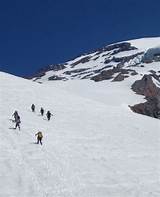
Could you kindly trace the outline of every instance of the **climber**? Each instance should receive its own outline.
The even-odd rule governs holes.
[[[33,104],[32,103],[31,108],[32,112],[35,112],[35,105]]]
[[[50,113],[52,112],[48,111],[47,110],[47,114],[46,114],[48,121],[50,120],[51,116],[52,116],[54,115]]]
[[[39,144],[39,141],[42,146],[42,139],[43,137],[42,132],[39,131],[37,134],[34,135],[37,136],[37,144]]]
[[[40,112],[43,117],[44,111],[44,110],[41,106]]]

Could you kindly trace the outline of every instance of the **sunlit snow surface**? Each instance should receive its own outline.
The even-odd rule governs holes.
[[[160,125],[159,120],[136,114],[130,111],[128,106],[138,102],[144,102],[144,98],[135,94],[130,89],[131,81],[127,81],[111,83],[105,81],[98,83],[86,80],[81,81],[51,82],[43,84],[38,84],[0,72],[0,120],[1,124],[0,135],[0,196],[3,197],[160,197]],[[14,110],[18,110],[21,117],[21,131],[13,130],[14,125],[11,121]],[[41,106],[47,110],[49,109],[54,115],[49,122],[38,114]],[[36,141],[35,134],[39,130],[43,132],[44,137],[42,146],[33,143]],[[36,106],[36,113],[30,112],[30,107],[33,102]]]

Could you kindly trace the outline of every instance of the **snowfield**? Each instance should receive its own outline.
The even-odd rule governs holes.
[[[0,145],[0,197],[160,197],[160,124],[159,120],[133,113],[127,106],[144,101],[143,97],[135,94],[130,89],[130,81],[126,81],[119,83],[110,83],[105,81],[97,83],[87,80],[80,81],[72,80],[71,81],[39,84],[1,72],[0,73],[0,111],[1,115],[0,119],[1,123],[0,136],[1,140]],[[21,117],[21,131],[13,129],[14,125],[11,120],[14,110],[18,110]],[[39,114],[40,107],[50,110],[54,115],[49,122]],[[34,143],[36,142],[35,133],[39,130],[43,132],[44,137],[42,146]],[[36,112],[32,114],[30,107],[33,102],[36,106]]]

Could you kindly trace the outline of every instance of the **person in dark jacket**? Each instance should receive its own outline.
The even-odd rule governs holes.
[[[47,114],[46,114],[48,121],[50,120],[51,116],[53,116],[50,111],[47,111]]]
[[[18,116],[18,111],[15,111],[12,116],[14,117],[14,121],[15,123],[17,119],[19,115]]]
[[[20,120],[20,116],[18,115],[15,122],[16,123],[15,128],[16,129],[18,127],[20,131],[20,125],[21,121]]]
[[[34,135],[37,136],[37,144],[39,144],[39,142],[42,146],[42,139],[43,137],[42,132],[39,131],[37,134]]]
[[[44,110],[41,106],[40,112],[43,117],[44,111]]]
[[[32,103],[31,108],[32,112],[35,112],[35,105],[33,104]]]

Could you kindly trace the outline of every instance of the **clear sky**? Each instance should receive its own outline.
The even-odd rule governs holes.
[[[20,76],[24,76],[32,74],[40,68],[52,64],[61,63],[71,59],[78,55],[117,41],[143,37],[147,37],[160,36],[160,0],[79,0],[0,0],[0,70],[2,70]]]

